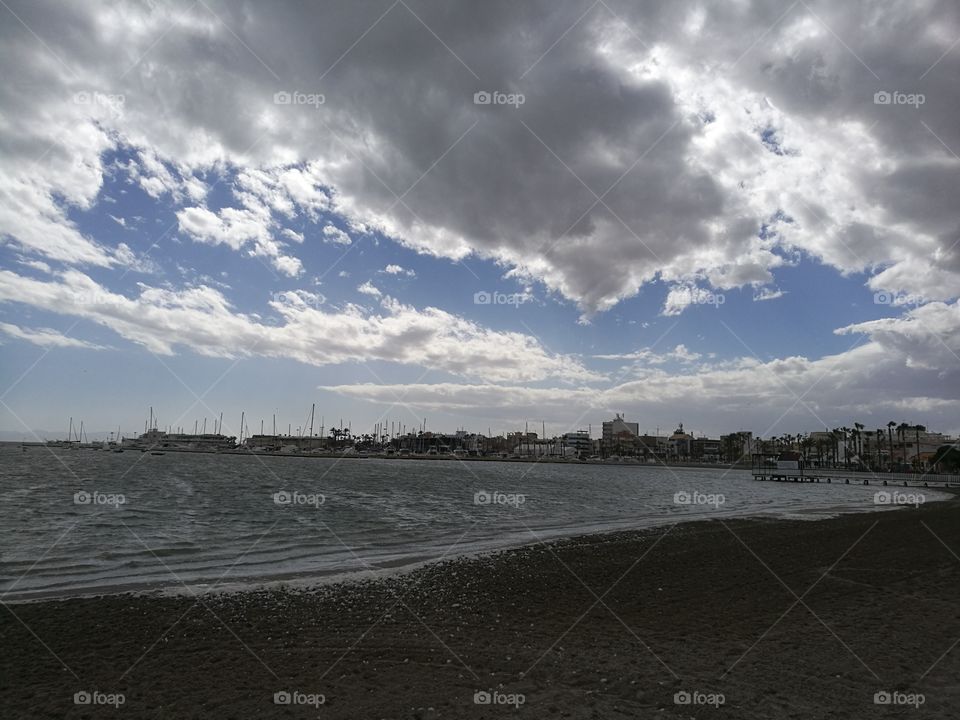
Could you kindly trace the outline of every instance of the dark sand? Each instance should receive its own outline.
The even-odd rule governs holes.
[[[119,596],[12,605],[0,610],[0,718],[504,718],[789,718],[960,717],[960,578],[960,504],[955,500],[915,509],[847,516],[818,522],[749,520],[684,524],[665,531],[594,536],[435,565],[389,580],[326,587],[315,592],[270,591],[185,598]],[[874,694],[882,690],[924,694],[921,708],[874,705]],[[121,707],[74,705],[73,694],[83,690],[126,695]],[[283,690],[325,695],[322,707],[274,705],[274,693]],[[474,704],[478,689],[525,696],[521,707]],[[722,706],[674,704],[674,694],[682,691],[724,694]]]

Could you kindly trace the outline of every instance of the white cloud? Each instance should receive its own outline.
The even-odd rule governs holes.
[[[12,337],[29,342],[35,345],[46,348],[59,347],[64,347],[103,350],[102,346],[78,339],[69,337],[55,330],[47,328],[39,328],[33,329],[23,328],[13,324],[0,322],[0,331]]]
[[[328,225],[323,228],[324,243],[325,242],[342,245],[349,245],[353,242],[347,233],[332,225]]]
[[[677,344],[674,349],[663,353],[657,353],[648,347],[631,353],[615,354],[601,354],[592,356],[598,359],[609,360],[623,360],[638,361],[647,365],[660,365],[670,361],[677,361],[683,363],[689,363],[700,359],[702,354],[690,351],[684,344]]]
[[[380,290],[374,286],[372,284],[370,281],[366,281],[357,287],[357,290],[361,293],[375,297],[380,297],[382,294]]]
[[[188,207],[176,213],[180,229],[197,241],[214,245],[224,244],[236,251],[246,248],[251,255],[268,258],[276,270],[291,277],[297,277],[303,270],[301,261],[282,252],[280,244],[273,239],[271,230],[273,223],[268,208],[256,205],[252,208],[224,208],[217,214],[203,207]]]
[[[289,240],[298,244],[302,244],[304,241],[304,236],[300,233],[298,233],[288,228],[286,228],[281,231],[282,236]]]
[[[107,266],[118,263],[110,249],[76,231],[67,210],[90,208],[102,186],[102,152],[123,146],[137,151],[129,170],[146,193],[202,207],[207,190],[198,173],[238,169],[236,187],[280,215],[336,213],[356,232],[379,231],[422,253],[458,260],[473,252],[578,303],[586,315],[612,307],[655,279],[681,284],[693,277],[715,290],[770,283],[787,256],[800,253],[846,272],[880,273],[885,289],[956,298],[960,262],[952,197],[941,189],[958,184],[960,161],[945,149],[960,147],[960,131],[955,124],[957,53],[948,53],[960,21],[948,13],[894,2],[889,11],[909,17],[912,43],[904,46],[901,27],[873,22],[874,8],[865,2],[819,2],[780,10],[762,3],[703,6],[688,1],[622,7],[617,18],[597,7],[571,30],[568,17],[577,4],[561,2],[534,14],[508,4],[477,9],[481,19],[435,11],[425,20],[440,37],[461,37],[468,28],[477,50],[469,61],[491,85],[505,87],[549,48],[533,71],[537,83],[524,106],[510,115],[472,104],[457,76],[425,71],[451,62],[443,44],[425,47],[398,18],[407,11],[397,5],[376,28],[378,40],[343,61],[323,82],[341,101],[312,109],[271,103],[277,84],[259,61],[283,65],[285,77],[306,79],[316,73],[317,53],[378,19],[363,5],[324,9],[324,23],[313,22],[317,10],[213,3],[218,20],[204,7],[145,5],[122,10],[93,2],[78,8],[25,12],[38,37],[56,38],[68,74],[23,27],[11,26],[1,53],[33,93],[27,104],[11,89],[0,97],[10,120],[0,166],[0,226],[19,247],[63,262]],[[833,35],[863,39],[865,61],[883,81],[909,88],[922,76],[931,101],[921,111],[873,104],[874,84],[863,85],[864,65]],[[70,101],[76,92],[97,89],[126,97],[121,114],[107,103]],[[81,45],[70,33],[78,26],[103,42]],[[742,37],[765,37],[744,56]],[[238,38],[256,52],[237,54]],[[342,230],[323,239],[346,244]],[[280,256],[265,246],[254,251],[266,257]],[[611,188],[600,204],[593,194]]]
[[[43,282],[0,269],[0,301],[20,303],[59,314],[91,320],[158,354],[171,355],[178,346],[212,357],[264,356],[289,358],[312,365],[379,360],[429,368],[439,372],[500,382],[533,382],[553,377],[568,382],[590,382],[604,379],[573,357],[548,352],[536,339],[519,333],[495,331],[435,308],[418,309],[385,298],[378,314],[353,305],[330,309],[313,302],[289,302],[290,292],[269,305],[282,318],[282,324],[266,324],[235,310],[221,292],[205,285],[176,291],[142,285],[139,296],[131,298],[109,291],[79,271],[65,271],[57,281]]]
[[[408,277],[415,277],[416,275],[415,271],[411,269],[407,269],[397,264],[388,264],[381,272],[385,274],[398,275],[404,275]]]
[[[664,303],[662,315],[667,316],[675,316],[680,314],[691,305],[705,305],[717,307],[725,303],[725,295],[720,292],[708,290],[689,283],[685,283],[672,286],[669,291]]]
[[[818,359],[794,357],[764,361],[748,357],[674,373],[655,367],[660,357],[645,351],[606,358],[647,360],[648,366],[631,380],[603,389],[457,384],[338,385],[325,388],[346,397],[386,404],[401,396],[409,405],[467,415],[516,421],[547,407],[556,421],[577,424],[584,416],[625,411],[650,429],[688,418],[695,402],[697,423],[712,435],[734,427],[750,428],[765,437],[790,429],[847,426],[853,417],[871,427],[885,426],[889,420],[903,418],[905,412],[918,413],[941,427],[956,430],[960,401],[960,362],[950,347],[960,347],[960,303],[935,303],[916,309],[899,318],[867,322],[838,329],[837,333],[863,336],[860,344],[850,350]],[[681,344],[672,352],[680,356],[691,354]]]
[[[786,294],[784,290],[772,288],[763,287],[756,290],[753,295],[753,300],[757,302],[773,300],[782,297]]]

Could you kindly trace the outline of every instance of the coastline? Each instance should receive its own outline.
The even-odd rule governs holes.
[[[524,697],[521,711],[535,717],[690,717],[693,713],[742,718],[793,717],[875,717],[874,694],[884,690],[923,693],[926,717],[949,717],[960,702],[960,690],[952,680],[960,669],[960,655],[946,652],[960,633],[956,596],[960,583],[960,500],[956,497],[914,509],[846,514],[823,520],[738,519],[694,521],[665,528],[586,535],[471,557],[461,557],[386,576],[294,590],[278,588],[200,596],[116,595],[10,605],[2,615],[0,672],[7,679],[0,703],[5,717],[80,717],[109,709],[73,705],[75,692],[123,693],[125,717],[316,717],[317,708],[274,705],[273,693],[286,690],[323,696],[322,717],[495,717],[514,708],[474,703],[476,691]],[[699,708],[674,704],[675,693],[723,693],[724,705]]]

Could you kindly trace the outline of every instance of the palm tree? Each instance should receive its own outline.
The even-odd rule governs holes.
[[[898,437],[900,441],[902,452],[901,454],[902,458],[902,464],[905,468],[907,464],[906,445],[905,439],[906,437],[906,432],[910,429],[910,425],[904,422],[899,424],[896,429]]]
[[[889,421],[887,425],[888,442],[889,468],[892,469],[893,463],[893,437],[892,433],[893,429],[897,424],[893,421]]]
[[[876,454],[877,460],[876,465],[877,469],[882,469],[882,448],[884,440],[884,432],[883,428],[879,428],[876,430],[877,444],[877,449]]]
[[[921,460],[920,455],[920,442],[919,433],[927,431],[924,425],[916,425],[912,427],[915,432],[916,446],[916,451],[915,455],[916,463],[918,470],[922,470]]]
[[[857,443],[860,447],[857,451],[857,456],[859,459],[859,464],[863,466],[863,430],[864,426],[863,423],[855,422],[852,426],[856,428],[857,438]]]

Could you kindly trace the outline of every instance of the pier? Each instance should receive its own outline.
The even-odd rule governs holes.
[[[771,461],[765,457],[752,463],[751,472],[754,480],[761,481],[809,483],[831,483],[910,487],[929,487],[960,488],[960,475],[923,472],[893,472],[850,469],[839,467],[809,467],[802,461],[788,460]]]

